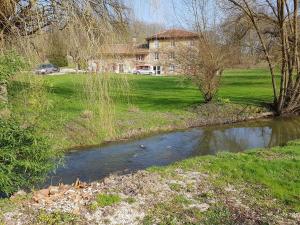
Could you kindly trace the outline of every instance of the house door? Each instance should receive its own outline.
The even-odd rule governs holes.
[[[119,73],[124,73],[124,65],[123,64],[119,64]]]
[[[161,66],[154,66],[153,69],[155,72],[155,74],[161,74]]]
[[[117,66],[118,65],[114,64],[112,66],[112,72],[116,73],[117,71]]]

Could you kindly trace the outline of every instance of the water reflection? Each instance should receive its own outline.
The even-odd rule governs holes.
[[[248,128],[242,127],[240,128],[230,128],[216,129],[212,128],[208,129],[204,129],[200,137],[199,136],[198,146],[196,150],[192,155],[204,155],[215,154],[218,152],[223,151],[238,152],[247,149],[261,147],[268,147],[271,139],[272,129],[269,127],[256,127]]]
[[[126,143],[109,145],[101,147],[78,151],[66,155],[66,161],[65,166],[58,169],[56,173],[47,181],[47,185],[51,183],[56,184],[60,182],[72,183],[77,177],[84,181],[93,181],[104,177],[111,173],[119,171],[123,171],[127,172],[145,168],[155,165],[164,165],[193,156],[213,154],[223,151],[238,152],[254,148],[282,145],[291,140],[300,138],[300,117],[292,118],[281,118],[270,120],[262,120],[251,122],[224,126],[217,126],[206,128],[202,128],[164,134]],[[141,144],[146,148],[140,148]]]

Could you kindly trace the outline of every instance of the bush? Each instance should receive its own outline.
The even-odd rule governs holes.
[[[30,188],[43,181],[48,173],[55,168],[55,159],[57,159],[58,155],[50,146],[46,139],[38,135],[33,127],[28,127],[20,125],[19,123],[12,119],[4,120],[0,118],[0,194],[8,195],[20,189],[25,189]]]
[[[56,66],[60,67],[64,67],[68,66],[68,61],[66,57],[67,56],[61,55],[50,55],[52,56],[48,56],[49,62]]]
[[[10,79],[8,78],[21,70],[21,69],[25,68],[26,65],[22,57],[19,56],[19,55],[14,52],[9,52],[0,56],[0,84],[7,81],[7,79]]]

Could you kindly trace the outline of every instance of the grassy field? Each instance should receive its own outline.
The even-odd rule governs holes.
[[[149,76],[125,75],[131,88],[129,94],[129,103],[139,108],[144,111],[182,111],[193,105],[202,103],[203,100],[197,88],[189,82],[177,77],[159,77]],[[218,96],[221,98],[227,98],[235,103],[259,105],[263,103],[272,101],[272,93],[269,72],[265,69],[252,69],[246,70],[226,70]],[[63,76],[49,76],[45,78],[51,87],[52,93],[52,97],[61,103],[58,109],[69,114],[83,110],[77,106],[83,91],[83,85],[84,75],[65,75]],[[119,110],[127,110],[129,106],[124,99],[115,99]]]
[[[42,129],[55,143],[60,148],[101,143],[104,140],[113,139],[120,136],[131,137],[143,132],[145,133],[154,132],[163,127],[174,127],[182,125],[187,120],[196,116],[190,109],[195,106],[200,105],[203,101],[200,93],[194,85],[190,82],[178,77],[161,77],[130,75],[117,75],[111,77],[123,76],[119,82],[129,84],[121,86],[117,89],[111,88],[110,94],[115,103],[115,107],[112,113],[114,114],[114,134],[107,135],[105,131],[99,132],[99,127],[105,122],[100,119],[88,122],[85,118],[86,111],[93,110],[88,107],[85,95],[87,76],[83,74],[79,75],[48,76],[38,78],[38,83],[44,83],[43,87],[39,88],[40,96],[31,96],[30,87],[26,82],[20,82],[17,77],[10,87],[10,97],[14,109],[24,114],[24,111],[33,113],[37,110],[31,106],[38,105],[36,102],[47,102],[46,106],[35,106],[43,108],[41,117],[38,124]],[[264,103],[272,101],[272,93],[268,71],[265,69],[251,69],[247,70],[227,70],[224,75],[219,93],[217,98],[244,105],[260,106]],[[39,86],[34,83],[34,87]],[[119,94],[124,91],[123,95]]]

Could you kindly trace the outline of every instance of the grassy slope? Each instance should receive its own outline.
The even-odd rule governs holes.
[[[252,194],[256,192],[257,196],[262,195],[267,195],[279,199],[284,204],[295,210],[300,212],[300,141],[294,141],[283,147],[276,147],[269,149],[259,149],[248,151],[244,153],[221,153],[216,156],[212,156],[196,157],[179,162],[167,167],[156,167],[150,168],[150,171],[159,172],[166,175],[174,174],[174,170],[179,168],[190,171],[196,171],[205,172],[212,175],[214,184],[220,187],[223,187],[229,184],[238,185],[242,184],[252,192]]]
[[[288,214],[294,212],[300,212],[300,141],[294,141],[283,147],[275,147],[271,149],[259,149],[237,154],[229,153],[222,153],[216,156],[196,157],[179,162],[167,167],[155,167],[148,169],[152,172],[161,174],[165,177],[176,180],[178,168],[185,171],[206,173],[209,176],[202,183],[208,182],[212,193],[201,195],[201,199],[205,202],[212,198],[218,199],[216,205],[211,207],[205,214],[199,217],[199,221],[207,221],[203,224],[238,224],[232,221],[244,219],[247,213],[243,215],[244,206],[264,217],[264,224],[274,224],[270,221],[279,214],[286,219],[291,218]],[[162,224],[171,224],[171,221],[180,221],[180,223],[186,223],[190,212],[186,212],[180,203],[176,202],[167,202],[156,206],[148,216],[148,221],[153,221],[158,218],[162,221]],[[238,208],[232,206],[232,200],[238,202]],[[258,217],[252,215],[255,219]]]
[[[129,134],[134,130],[137,132],[142,129],[145,130],[154,130],[158,127],[183,124],[185,119],[194,117],[193,113],[188,110],[191,106],[198,105],[202,102],[202,98],[197,88],[189,82],[177,77],[160,77],[128,75],[123,76],[127,76],[127,80],[130,86],[129,96],[121,98],[112,91],[116,105],[116,119],[117,127],[116,136]],[[47,111],[42,120],[42,127],[53,137],[53,141],[58,145],[64,148],[82,144],[96,144],[103,141],[96,136],[93,140],[82,136],[83,143],[79,138],[68,139],[68,131],[65,130],[65,125],[79,118],[82,113],[86,110],[86,105],[83,99],[84,89],[85,75],[64,75],[62,76],[48,76],[43,78],[47,85],[47,95],[51,102],[51,109]],[[228,99],[234,103],[260,106],[263,102],[270,102],[272,99],[272,94],[269,75],[267,70],[263,69],[253,69],[249,70],[226,70],[218,96],[220,98]],[[83,130],[78,132],[83,134],[87,132]],[[15,93],[14,98],[19,94]],[[18,103],[14,105],[18,107]]]

